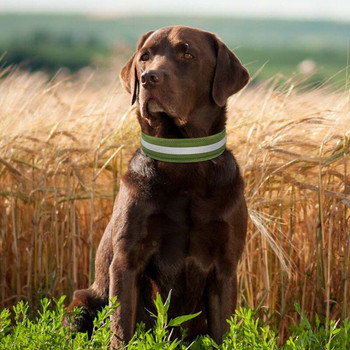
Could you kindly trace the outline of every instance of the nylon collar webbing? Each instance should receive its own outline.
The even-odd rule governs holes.
[[[186,163],[199,162],[214,159],[223,153],[226,147],[226,129],[214,135],[198,138],[172,139],[155,137],[144,134],[141,130],[141,147],[144,153],[151,158],[165,162],[182,163]]]

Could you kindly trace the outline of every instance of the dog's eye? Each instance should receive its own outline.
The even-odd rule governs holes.
[[[148,53],[146,53],[141,56],[141,61],[148,61],[149,59],[150,58]]]
[[[184,56],[184,57],[186,60],[190,60],[194,58],[194,56],[193,55],[189,53],[185,53]]]
[[[190,51],[189,44],[187,43],[184,44],[185,51],[184,56],[183,55],[184,59],[189,60],[191,60],[195,57],[188,51]]]

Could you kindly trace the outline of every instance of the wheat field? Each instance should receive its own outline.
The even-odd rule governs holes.
[[[123,92],[118,82],[116,69],[100,74],[92,70],[85,70],[73,76],[67,76],[59,73],[49,81],[44,74],[22,72],[16,68],[0,72],[0,307],[7,307],[22,299],[27,299],[34,307],[43,295],[56,297],[66,294],[70,300],[74,289],[87,287],[94,278],[93,259],[97,246],[110,217],[120,178],[126,169],[129,158],[139,144],[139,127],[128,95]],[[282,339],[286,337],[289,326],[299,318],[293,303],[298,303],[311,320],[316,314],[327,323],[326,318],[341,319],[349,316],[350,182],[350,91],[347,87],[336,90],[326,86],[311,90],[302,86],[300,77],[286,78],[277,76],[263,84],[250,86],[230,99],[228,105],[228,148],[232,150],[238,160],[246,185],[245,192],[250,214],[247,242],[239,268],[240,305],[258,308],[261,316],[274,325]]]

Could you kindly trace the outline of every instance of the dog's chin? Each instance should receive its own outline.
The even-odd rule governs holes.
[[[150,99],[144,103],[141,108],[141,113],[142,117],[148,119],[148,120],[153,119],[155,119],[159,121],[157,122],[161,122],[163,118],[168,118],[172,120],[177,126],[183,126],[186,124],[186,120],[178,116],[174,113],[163,107],[163,105],[154,99]]]
[[[149,114],[153,115],[157,113],[167,113],[165,109],[160,103],[153,99],[150,99],[147,103],[147,109]]]

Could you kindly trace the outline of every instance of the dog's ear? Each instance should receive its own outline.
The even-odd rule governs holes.
[[[137,52],[143,45],[147,39],[154,31],[150,31],[143,35],[142,36],[138,43],[136,52],[132,56],[122,69],[121,68],[120,75],[120,80],[124,88],[128,93],[132,94],[132,99],[131,106],[135,103],[139,89],[139,84],[135,62],[135,59]]]
[[[242,65],[240,61],[221,40],[216,37],[216,43],[217,57],[212,90],[212,96],[215,102],[218,106],[223,107],[229,97],[243,88],[249,82],[249,74],[246,68]]]

